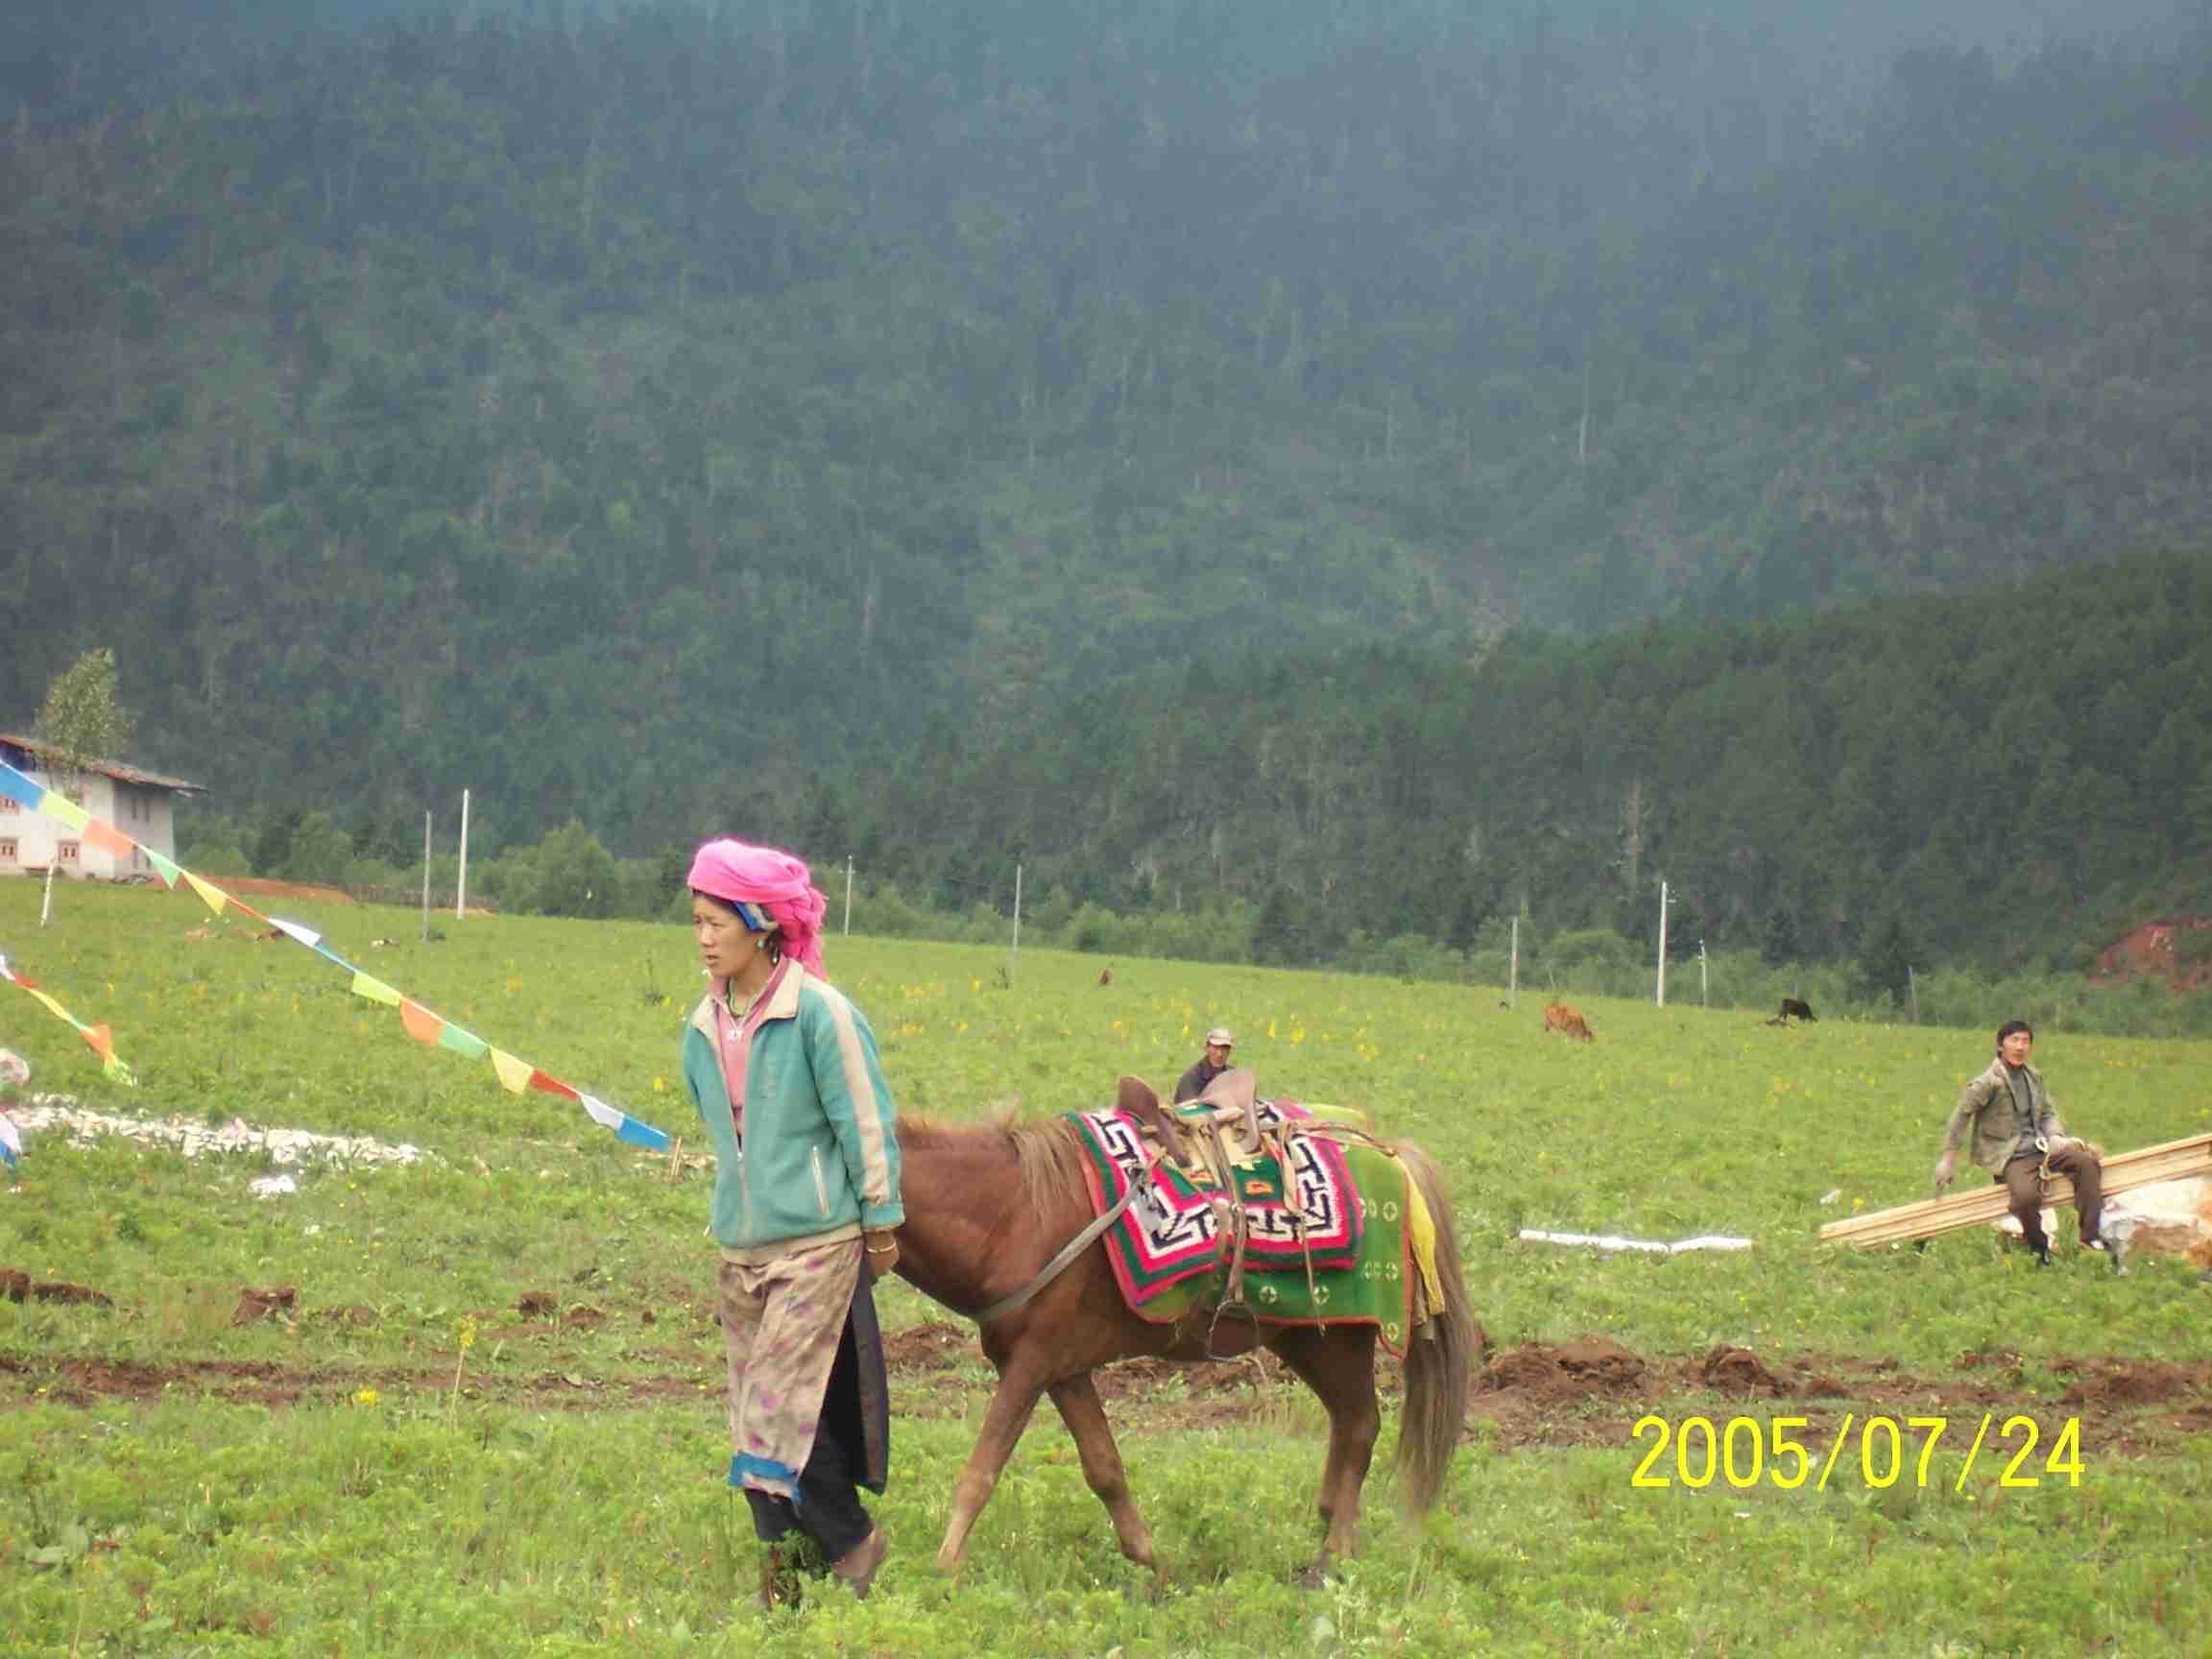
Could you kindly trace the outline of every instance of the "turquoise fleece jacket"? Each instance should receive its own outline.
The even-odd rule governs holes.
[[[742,1146],[733,1125],[715,1031],[715,1004],[721,985],[703,998],[689,1020],[683,1045],[684,1075],[719,1163],[710,1211],[710,1231],[726,1251],[769,1254],[898,1225],[903,1220],[894,1100],[882,1075],[873,1035],[863,1016],[838,990],[790,961],[752,1037],[746,1075]]]

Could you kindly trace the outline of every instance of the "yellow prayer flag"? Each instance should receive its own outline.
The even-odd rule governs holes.
[[[80,831],[84,830],[90,819],[87,811],[58,791],[48,789],[40,802],[39,810]]]
[[[534,1070],[532,1066],[493,1046],[490,1051],[494,1068],[502,1086],[514,1094],[525,1093]]]
[[[180,871],[185,880],[212,912],[219,915],[224,912],[228,902],[228,895],[188,871]]]
[[[402,999],[400,996],[395,989],[365,974],[356,972],[351,987],[354,994],[375,1002],[392,1006],[400,1006]]]

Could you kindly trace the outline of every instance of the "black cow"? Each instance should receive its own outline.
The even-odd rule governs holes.
[[[1785,1023],[1792,1018],[1807,1022],[1816,1022],[1816,1017],[1808,1002],[1793,998],[1783,998],[1777,1022]]]

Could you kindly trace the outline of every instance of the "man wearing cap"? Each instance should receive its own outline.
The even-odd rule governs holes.
[[[1970,1134],[1970,1156],[2008,1190],[2009,1207],[2039,1264],[2050,1264],[2050,1242],[2041,1221],[2046,1174],[2064,1174],[2072,1179],[2081,1242],[2085,1249],[2104,1251],[2100,1236],[2102,1166],[2094,1150],[2066,1133],[2039,1071],[2028,1063],[2034,1039],[2027,1022],[2017,1020],[2006,1022],[1997,1032],[1996,1056],[1985,1070],[1967,1083],[1948,1121],[1945,1147],[1933,1173],[1937,1194],[1953,1180],[1959,1152]]]
[[[1216,1026],[1206,1034],[1204,1054],[1179,1079],[1172,1102],[1178,1105],[1199,1098],[1214,1080],[1230,1069],[1233,1035],[1227,1027]]]

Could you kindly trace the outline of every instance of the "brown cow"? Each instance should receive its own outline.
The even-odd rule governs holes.
[[[1586,1042],[1594,1041],[1594,1036],[1582,1015],[1569,1005],[1555,1001],[1547,1006],[1544,1013],[1544,1029]]]

